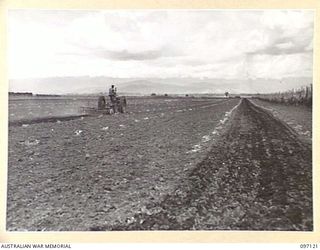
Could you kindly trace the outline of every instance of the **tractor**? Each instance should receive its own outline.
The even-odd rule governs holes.
[[[110,114],[117,113],[124,113],[127,104],[125,96],[115,97],[115,100],[112,102],[106,102],[106,98],[104,96],[100,96],[98,100],[98,110],[108,110]]]
[[[81,107],[81,111],[87,114],[93,114],[95,113],[106,114],[125,113],[125,111],[127,104],[126,97],[124,96],[115,97],[114,101],[112,102],[107,102],[106,97],[104,96],[99,96],[97,106],[97,108],[93,107]]]

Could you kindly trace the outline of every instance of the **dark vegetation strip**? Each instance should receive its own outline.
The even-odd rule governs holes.
[[[281,103],[287,105],[296,105],[294,106],[301,105],[305,105],[309,107],[312,107],[312,91],[313,93],[312,87],[312,83],[311,85],[299,88],[300,89],[294,89],[289,91],[276,93],[268,94],[260,94],[255,96],[257,99],[274,103]]]

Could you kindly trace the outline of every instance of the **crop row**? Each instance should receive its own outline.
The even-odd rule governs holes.
[[[312,83],[311,85],[298,88],[299,89],[293,89],[288,91],[269,94],[260,94],[256,96],[256,98],[262,100],[271,102],[280,103],[291,105],[301,105],[312,106]]]

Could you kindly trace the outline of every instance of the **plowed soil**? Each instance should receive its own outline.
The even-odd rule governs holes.
[[[312,164],[312,155],[308,144],[304,144],[298,140],[297,134],[292,133],[285,124],[275,118],[269,113],[254,105],[247,100],[243,100],[226,131],[212,146],[211,150],[203,161],[199,163],[189,176],[176,190],[157,205],[148,207],[145,213],[136,214],[129,225],[117,225],[113,230],[146,230],[155,229],[178,230],[284,230],[312,230]],[[154,209],[158,213],[153,213]]]
[[[304,105],[292,105],[270,102],[255,99],[251,101],[257,105],[265,109],[271,113],[277,118],[283,121],[293,129],[295,133],[299,135],[299,139],[307,143],[312,144],[312,108]]]
[[[93,116],[59,122],[33,123],[9,127],[9,148],[7,230],[77,231],[126,230],[298,230],[309,231],[313,229],[312,210],[312,153],[310,144],[301,141],[298,135],[283,122],[264,109],[245,99],[216,100],[212,99],[181,99],[155,100],[149,99],[145,102],[137,101],[125,115]]]
[[[146,208],[147,204],[159,202],[168,194],[173,192],[178,183],[182,181],[205,155],[211,142],[218,133],[215,128],[225,122],[229,111],[238,104],[239,100],[184,98],[139,98],[130,100],[126,114],[106,115],[96,115],[73,119],[66,117],[49,118],[26,119],[21,111],[19,117],[23,118],[22,124],[17,120],[9,126],[9,145],[7,223],[7,230],[51,231],[70,230],[74,231],[89,230],[100,226],[124,223],[130,218]],[[27,104],[23,110],[28,110]]]

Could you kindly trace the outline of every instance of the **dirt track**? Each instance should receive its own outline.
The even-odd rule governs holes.
[[[281,122],[275,119],[268,113],[244,99],[241,104],[224,134],[219,140],[215,142],[210,153],[194,170],[184,182],[176,189],[174,193],[167,196],[161,203],[147,207],[146,211],[135,215],[127,224],[114,227],[95,228],[91,230],[190,230],[194,229],[209,230],[312,230],[312,156],[310,147],[299,141],[296,135]]]

